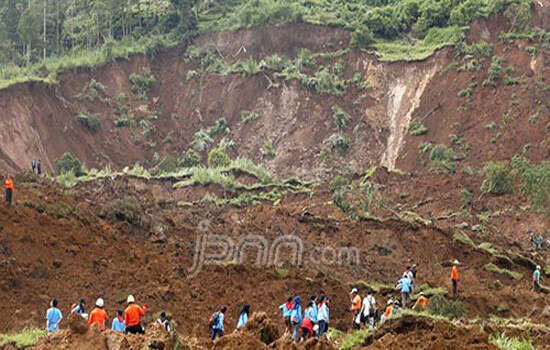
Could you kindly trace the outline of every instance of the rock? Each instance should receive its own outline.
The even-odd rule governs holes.
[[[85,334],[88,330],[89,328],[87,323],[85,319],[79,315],[74,313],[71,313],[68,318],[68,322],[69,328],[70,329],[72,333],[79,334]]]
[[[265,312],[259,312],[253,314],[246,324],[245,331],[249,332],[253,334],[260,340],[265,344],[269,344],[277,340],[280,336],[278,328],[276,324],[269,318]]]

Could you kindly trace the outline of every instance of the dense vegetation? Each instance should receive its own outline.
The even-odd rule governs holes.
[[[35,80],[55,81],[58,72],[80,66],[96,67],[118,57],[125,57],[137,53],[155,54],[161,47],[176,45],[200,32],[215,30],[232,30],[273,23],[306,23],[342,27],[352,32],[352,45],[359,48],[375,47],[384,59],[423,59],[441,47],[455,44],[462,39],[463,28],[477,18],[485,18],[492,14],[504,11],[514,15],[514,29],[522,29],[528,24],[531,0],[222,0],[4,0],[0,5],[0,88],[22,81]],[[407,35],[407,41],[400,40]]]

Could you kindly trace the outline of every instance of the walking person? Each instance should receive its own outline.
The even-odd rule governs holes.
[[[94,324],[98,324],[99,328],[101,331],[105,330],[105,324],[108,319],[108,315],[107,314],[103,309],[104,305],[104,301],[102,298],[98,298],[96,302],[95,308],[90,312],[88,323],[91,328]]]
[[[459,278],[458,269],[459,261],[455,259],[453,263],[453,266],[451,270],[452,293],[453,300],[457,298],[458,290],[458,284]]]
[[[537,265],[535,270],[533,273],[533,289],[535,292],[539,292],[541,289],[540,284],[541,266],[539,265]]]
[[[13,180],[11,175],[9,175],[4,179],[5,191],[5,196],[6,204],[11,207],[13,197],[14,187]]]
[[[367,292],[367,297],[363,298],[361,314],[361,321],[367,325],[374,327],[375,319],[376,307],[376,303],[375,299],[370,290],[368,291]]]
[[[134,334],[145,334],[145,330],[143,328],[141,324],[141,318],[146,314],[148,305],[144,304],[143,308],[135,303],[135,299],[133,295],[129,295],[127,299],[127,303],[128,305],[124,313],[125,317],[126,332]]]
[[[37,175],[40,176],[42,172],[42,168],[41,161],[39,158],[37,165]]]
[[[292,326],[290,318],[292,311],[293,304],[292,302],[293,298],[292,297],[288,297],[286,302],[283,304],[279,306],[279,308],[282,312],[282,313],[285,323],[287,330],[291,329]]]
[[[37,163],[36,165],[36,159],[33,157],[31,161],[31,166],[33,174],[34,176],[36,168]]]
[[[321,295],[319,298],[318,310],[318,314],[317,316],[319,328],[317,337],[320,338],[327,330],[328,323],[329,319],[329,313],[328,300],[325,295]]]
[[[362,302],[361,297],[358,292],[357,288],[353,288],[351,292],[350,291],[351,299],[351,305],[350,310],[352,313],[353,317],[352,321],[352,325],[353,329],[360,329],[360,318],[361,304]]]
[[[237,325],[237,329],[245,328],[244,327],[248,319],[250,310],[250,305],[246,303],[244,303],[243,307],[240,313]]]
[[[398,283],[398,287],[400,288],[401,292],[401,303],[404,309],[408,306],[410,297],[410,294],[412,290],[412,280],[407,276],[409,275],[404,275],[404,277],[399,280]]]
[[[212,342],[217,338],[215,337],[220,337],[220,338],[224,336],[224,322],[225,314],[227,310],[227,306],[222,306],[220,310],[214,313],[211,317],[210,321],[211,337],[210,337]]]
[[[49,333],[55,332],[59,331],[59,324],[63,318],[61,311],[57,308],[58,302],[54,297],[50,303],[50,307],[47,311],[46,316],[47,323],[46,321],[46,326]]]
[[[299,333],[301,324],[303,319],[302,315],[301,302],[301,298],[298,296],[296,296],[293,301],[293,306],[291,314],[291,323],[293,327],[293,339],[294,343],[298,342]]]

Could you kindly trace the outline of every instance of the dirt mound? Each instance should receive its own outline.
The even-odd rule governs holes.
[[[102,332],[96,327],[88,328],[83,332],[82,323],[74,317],[70,317],[70,328],[50,335],[40,340],[32,349],[40,350],[59,349],[100,350],[131,350],[152,349],[163,350],[174,349],[178,343],[179,349],[190,349],[189,345],[177,338],[175,333],[167,334],[161,325],[155,323],[148,326],[145,335],[128,335],[108,330]]]
[[[364,345],[363,349],[394,349],[398,348],[409,349],[497,349],[499,348],[488,342],[489,335],[478,327],[474,327],[459,326],[446,321],[433,319],[428,317],[417,317],[410,315],[406,315],[398,319],[387,322],[373,335],[365,339]]]
[[[245,332],[239,331],[238,331],[223,337],[218,340],[214,343],[213,349],[218,350],[222,349],[225,350],[235,349],[250,350],[255,350],[268,349],[267,345],[263,343],[257,338],[252,334]]]
[[[68,325],[71,332],[75,334],[85,334],[88,330],[89,328],[87,323],[85,319],[78,315],[74,313],[71,313],[68,318]]]
[[[265,344],[270,344],[279,338],[280,334],[277,325],[269,318],[265,312],[260,312],[258,313],[254,313],[250,319],[247,323],[245,327],[245,331],[251,334],[256,338],[260,340]]]

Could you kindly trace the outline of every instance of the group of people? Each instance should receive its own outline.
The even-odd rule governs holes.
[[[210,334],[210,338],[213,342],[217,337],[223,337],[224,335],[225,328],[224,324],[225,320],[225,315],[227,311],[227,306],[222,306],[219,310],[213,313],[210,318],[209,325]],[[246,324],[248,320],[250,312],[250,304],[244,303],[240,312],[237,324],[237,329],[242,329]]]
[[[142,319],[146,314],[148,306],[145,303],[142,307],[136,304],[134,296],[130,295],[127,298],[127,306],[125,310],[118,310],[116,315],[113,319],[111,325],[111,330],[124,333],[141,334],[145,333],[142,323]],[[72,305],[70,312],[78,315],[86,319],[90,327],[96,324],[100,331],[105,330],[109,317],[107,313],[104,309],[104,299],[98,298],[95,303],[95,306],[89,314],[86,311],[86,304],[84,299],[80,299],[77,304]],[[58,309],[58,301],[54,298],[50,303],[50,307],[46,313],[46,327],[49,332],[55,332],[59,330],[59,325],[63,318],[62,312]],[[163,326],[167,332],[171,332],[171,324],[163,310],[157,322]]]
[[[545,250],[550,250],[550,239],[544,239],[542,233],[541,233],[537,236],[532,232],[530,232],[530,243],[533,248],[537,250],[542,250],[547,249]]]
[[[39,176],[42,174],[42,166],[41,159],[38,159],[38,161],[33,157],[31,161],[31,167],[33,174],[35,174]]]
[[[287,328],[288,330],[292,330],[292,337],[294,342],[297,343],[304,341],[312,337],[320,337],[328,331],[330,318],[330,313],[329,300],[328,296],[322,294],[318,297],[314,295],[309,299],[303,313],[302,312],[301,300],[300,296],[288,297],[286,302],[279,306]]]

